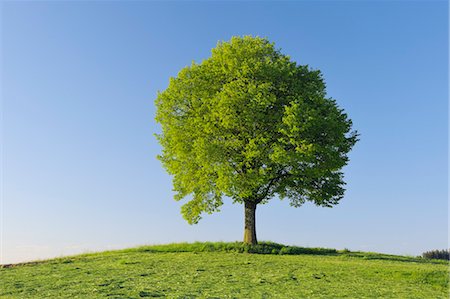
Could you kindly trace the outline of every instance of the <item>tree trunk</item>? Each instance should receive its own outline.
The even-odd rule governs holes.
[[[248,201],[249,202],[245,202],[245,217],[244,238],[244,243],[248,244],[255,245],[257,244],[256,229],[256,204],[257,203]]]

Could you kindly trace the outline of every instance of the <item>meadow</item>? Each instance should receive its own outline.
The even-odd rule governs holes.
[[[0,298],[149,298],[153,297],[170,298],[448,298],[449,271],[448,262],[420,258],[361,252],[339,251],[333,249],[293,247],[272,243],[263,243],[255,247],[243,245],[239,243],[184,243],[176,244],[137,247],[129,249],[87,254],[15,265],[4,265],[0,270]]]

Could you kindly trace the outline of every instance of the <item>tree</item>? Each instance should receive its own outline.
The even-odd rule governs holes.
[[[332,207],[343,197],[345,184],[341,170],[348,162],[347,154],[357,141],[358,135],[352,128],[352,122],[334,100],[326,97],[325,84],[319,71],[297,64],[274,47],[267,39],[256,37],[234,37],[228,42],[219,42],[210,58],[182,69],[175,78],[171,78],[167,90],[159,92],[155,102],[157,107],[156,120],[161,124],[162,132],[157,138],[162,146],[162,153],[159,157],[167,171],[172,175],[176,201],[189,197],[189,201],[182,206],[182,215],[191,224],[199,222],[202,213],[218,212],[225,196],[232,199],[233,203],[244,203],[245,211],[244,243],[257,244],[255,217],[256,207],[277,195],[282,199],[289,198],[291,206],[298,207],[309,200],[318,206]]]

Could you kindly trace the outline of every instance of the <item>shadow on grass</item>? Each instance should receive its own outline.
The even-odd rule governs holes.
[[[256,245],[250,245],[239,242],[228,243],[226,242],[197,242],[193,243],[181,243],[162,245],[146,246],[133,249],[142,252],[230,252],[241,253],[264,254],[291,255],[307,254],[318,255],[337,255],[338,253],[336,249],[322,248],[309,248],[294,246],[289,246],[271,242],[261,242]]]
[[[194,243],[179,243],[160,245],[146,246],[130,249],[132,251],[157,253],[158,252],[230,252],[239,253],[262,254],[289,255],[316,255],[339,256],[346,258],[358,258],[368,260],[379,260],[403,262],[407,262],[441,264],[445,264],[445,261],[425,259],[421,257],[415,257],[391,255],[387,254],[367,252],[354,252],[347,250],[340,250],[325,248],[312,248],[293,246],[289,246],[272,242],[261,242],[256,245],[250,245],[239,242],[196,242]]]
[[[412,263],[410,262],[421,263],[441,264],[445,264],[449,262],[441,260],[431,259],[425,259],[421,257],[403,256],[392,255],[379,253],[367,252],[344,252],[339,254],[346,257],[350,257],[361,258],[367,260],[379,260],[388,261],[405,262]]]

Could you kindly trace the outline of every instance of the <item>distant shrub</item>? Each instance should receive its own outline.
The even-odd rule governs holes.
[[[450,260],[449,253],[450,255],[450,251],[449,249],[446,249],[442,250],[433,250],[425,252],[422,255],[423,258],[430,259],[431,259]]]

